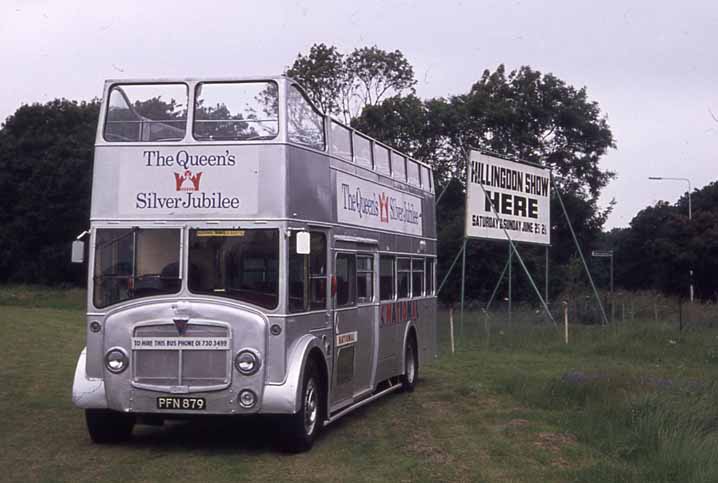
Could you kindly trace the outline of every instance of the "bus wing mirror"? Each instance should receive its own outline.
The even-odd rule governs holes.
[[[84,241],[80,240],[75,240],[72,244],[72,250],[71,259],[72,263],[84,263],[84,259],[85,247]]]
[[[302,255],[306,255],[310,254],[310,236],[309,232],[303,231],[299,231],[301,232],[297,232],[296,241],[296,253]]]

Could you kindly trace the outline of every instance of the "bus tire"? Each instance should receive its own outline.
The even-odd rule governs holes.
[[[297,413],[285,416],[285,420],[282,425],[283,443],[285,450],[292,453],[298,453],[307,451],[312,448],[315,439],[323,424],[324,390],[316,363],[310,357],[305,368],[302,386],[301,399],[301,404]]]
[[[416,385],[419,370],[416,343],[413,333],[408,336],[405,348],[404,367],[404,371],[400,378],[403,391],[408,392],[413,392]]]
[[[130,438],[135,423],[135,419],[134,415],[124,413],[105,409],[85,409],[85,415],[88,432],[92,441],[98,444],[109,444],[123,442]]]

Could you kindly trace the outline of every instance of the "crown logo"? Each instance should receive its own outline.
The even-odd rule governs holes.
[[[188,319],[184,319],[176,318],[177,319],[173,319],[173,321],[179,335],[181,336],[185,335],[187,328],[188,323],[189,321]]]
[[[200,187],[200,180],[203,173],[199,172],[193,175],[190,170],[187,170],[182,174],[175,172],[174,174],[176,186],[176,191],[198,191]]]
[[[381,193],[379,197],[379,202],[380,222],[387,223],[389,222],[389,200],[385,193]]]

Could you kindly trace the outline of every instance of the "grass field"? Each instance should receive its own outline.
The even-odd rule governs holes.
[[[565,347],[557,330],[544,327],[501,329],[497,323],[488,346],[476,319],[467,316],[455,356],[447,352],[446,321],[441,318],[441,358],[422,369],[422,379],[413,394],[393,394],[328,427],[311,452],[299,455],[284,455],[273,442],[273,427],[264,421],[219,419],[136,429],[132,442],[118,446],[95,446],[88,440],[82,412],[71,405],[70,392],[76,358],[83,345],[83,292],[10,287],[0,289],[0,412],[0,481],[492,481],[679,482],[718,481],[718,389],[713,382],[718,371],[718,329],[693,330],[679,337],[674,325],[634,322],[617,331],[588,326],[572,331],[572,343]]]

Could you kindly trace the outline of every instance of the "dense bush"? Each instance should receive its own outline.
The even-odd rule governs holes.
[[[8,117],[0,130],[0,267],[0,282],[13,282],[53,284],[62,283],[80,283],[84,277],[84,268],[70,265],[70,246],[74,237],[88,227],[93,149],[99,106],[97,101],[80,103],[62,99],[47,103],[21,106],[12,116]]]

